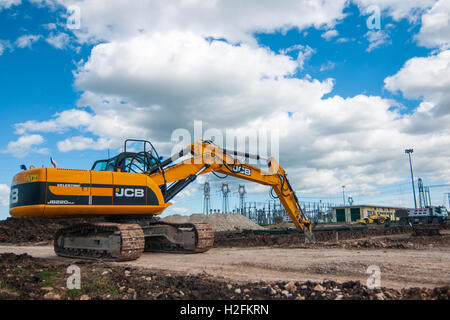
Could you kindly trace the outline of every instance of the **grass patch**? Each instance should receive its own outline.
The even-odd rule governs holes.
[[[47,269],[49,270],[44,270],[39,273],[41,279],[42,279],[40,283],[39,284],[40,287],[53,287],[55,283],[55,280],[57,280],[60,278],[60,274],[58,270],[56,269]]]
[[[3,282],[0,282],[0,290],[5,290],[12,293],[18,293],[18,290],[16,288],[12,287],[9,285]]]
[[[39,287],[53,287],[54,284],[52,280],[43,280],[39,283]]]
[[[19,267],[15,267],[10,270],[12,274],[16,275],[20,275],[25,273],[25,270]]]
[[[114,283],[107,280],[102,276],[98,275],[96,275],[92,280],[92,290],[97,294],[102,294],[107,293],[113,295],[117,295],[121,292],[119,292],[120,284],[118,283]]]
[[[47,269],[49,270],[44,270],[40,272],[40,274],[41,278],[47,278],[59,276],[59,274],[58,270],[54,269]]]
[[[81,297],[82,293],[82,290],[78,289],[71,289],[69,290],[68,291],[68,296],[70,299],[77,300]]]
[[[82,295],[86,294],[92,297],[98,296],[102,296],[110,294],[112,296],[120,294],[120,283],[117,283],[109,281],[102,276],[98,275],[94,275],[88,280],[82,281],[80,289],[74,289],[68,290],[68,297],[71,299],[78,300]]]
[[[114,283],[116,284],[111,284],[108,288],[108,293],[112,295],[118,295],[120,293],[119,288],[120,288],[120,284],[118,283]]]

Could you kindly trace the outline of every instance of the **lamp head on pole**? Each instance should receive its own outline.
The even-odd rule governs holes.
[[[405,154],[408,154],[413,153],[413,149],[405,149]]]

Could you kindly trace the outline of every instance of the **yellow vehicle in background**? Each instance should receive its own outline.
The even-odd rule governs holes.
[[[391,219],[390,218],[388,215],[376,213],[372,215],[371,215],[366,218],[364,218],[357,221],[360,223],[366,225],[375,223],[378,224],[382,224],[389,223]]]

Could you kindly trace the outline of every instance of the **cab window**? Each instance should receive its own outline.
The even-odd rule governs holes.
[[[94,171],[105,171],[108,161],[106,160],[103,160],[95,162],[91,170]]]
[[[146,157],[142,156],[138,156],[136,157],[128,157],[124,159],[124,168],[125,172],[136,173],[140,173],[145,172],[149,168]]]
[[[116,157],[113,158],[109,160],[100,160],[95,162],[91,170],[96,171],[108,171],[113,172],[115,167],[115,165]]]

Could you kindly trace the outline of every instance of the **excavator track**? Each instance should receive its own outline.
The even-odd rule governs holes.
[[[214,232],[211,226],[206,223],[180,223],[161,221],[155,221],[150,223],[149,227],[144,229],[146,236],[146,246],[145,251],[160,252],[187,253],[199,253],[208,251],[213,246],[214,240]]]
[[[111,261],[126,261],[138,259],[144,251],[178,253],[199,253],[207,251],[214,245],[214,231],[208,223],[177,223],[158,221],[140,221],[134,220],[133,223],[116,223],[112,222],[98,223],[84,223],[61,229],[55,234],[54,247],[55,253],[59,256],[73,258],[93,259]]]
[[[205,223],[193,223],[196,229],[197,237],[197,242],[196,246],[195,253],[205,252],[212,248],[214,243],[214,232],[212,228],[209,224]]]
[[[85,223],[61,229],[55,235],[54,247],[55,253],[59,256],[74,258],[94,259],[112,261],[125,261],[134,260],[140,257],[145,247],[144,233],[142,229],[138,224],[103,223]]]

